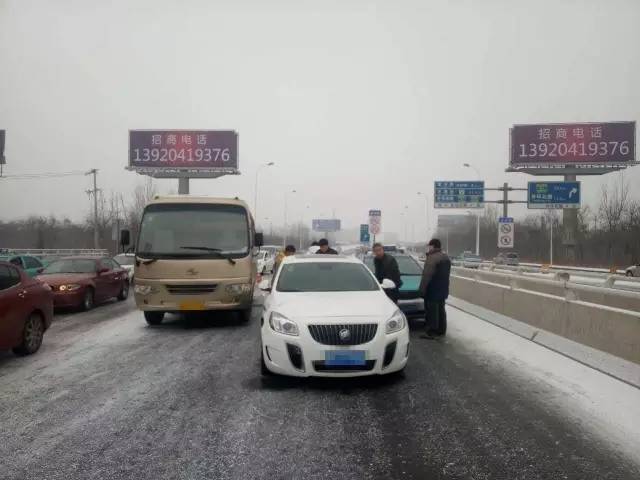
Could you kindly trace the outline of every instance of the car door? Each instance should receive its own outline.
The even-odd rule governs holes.
[[[43,265],[37,258],[29,256],[22,256],[22,260],[24,264],[24,268],[28,275],[32,277],[36,276],[39,272]]]
[[[95,297],[97,301],[104,301],[112,296],[112,278],[110,278],[110,268],[100,260],[96,260],[95,264],[96,266],[96,271],[94,279],[95,289]]]
[[[109,270],[103,274],[106,278],[108,283],[108,293],[107,298],[115,297],[119,294],[121,287],[121,273],[119,265],[110,258],[105,258],[101,260],[101,264]]]
[[[0,349],[7,349],[15,347],[19,341],[25,319],[30,312],[29,301],[26,294],[27,292],[22,288],[20,271],[14,267],[2,264],[0,267]]]

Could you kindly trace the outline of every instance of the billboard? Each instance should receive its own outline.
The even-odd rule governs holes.
[[[237,174],[239,166],[238,159],[238,133],[230,130],[129,130],[129,162],[128,169],[160,177],[177,177],[182,176],[205,177],[214,177],[226,174]]]
[[[5,164],[4,150],[5,142],[5,130],[0,130],[0,164]]]
[[[556,182],[528,182],[528,209],[551,209],[580,208],[581,196],[580,182]]]
[[[552,167],[550,168],[602,167],[619,168],[635,164],[635,122],[606,122],[604,123],[576,123],[515,125],[510,131],[510,167],[517,169]]]
[[[434,185],[434,208],[484,208],[484,181],[436,181]]]
[[[318,232],[336,232],[341,230],[341,221],[338,219],[312,219],[312,230]]]
[[[381,233],[381,210],[369,210],[369,232],[373,235],[377,235]]]

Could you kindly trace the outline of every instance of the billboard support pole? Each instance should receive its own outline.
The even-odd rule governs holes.
[[[178,193],[182,195],[188,195],[189,193],[189,188],[190,186],[189,181],[189,177],[182,177],[178,178]]]
[[[574,264],[576,260],[576,250],[577,224],[577,209],[565,208],[563,211],[563,243],[565,247],[566,260]],[[564,180],[568,182],[576,182],[576,174],[568,174],[564,176]]]

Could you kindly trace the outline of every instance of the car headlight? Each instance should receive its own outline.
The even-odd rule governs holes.
[[[387,320],[386,325],[386,333],[388,334],[396,332],[401,330],[405,327],[406,323],[406,319],[403,313],[399,310],[397,310],[392,317]]]
[[[238,295],[245,294],[249,292],[251,288],[251,284],[248,284],[244,283],[242,284],[232,284],[226,285],[225,289],[227,293],[229,293],[233,295]]]
[[[156,287],[149,285],[144,285],[136,284],[134,288],[134,292],[137,294],[142,295],[149,295],[155,293],[158,291]]]
[[[58,287],[59,291],[73,291],[77,290],[81,288],[81,285],[77,284],[67,284],[65,285],[61,285]]]
[[[271,328],[276,332],[288,335],[297,336],[299,335],[299,330],[297,324],[291,320],[284,316],[276,312],[272,312],[269,321]]]

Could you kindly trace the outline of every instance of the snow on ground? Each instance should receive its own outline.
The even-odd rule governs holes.
[[[450,306],[449,311],[449,340],[456,343],[491,364],[506,368],[514,383],[540,397],[540,401],[562,411],[589,434],[611,443],[613,447],[635,462],[640,466],[640,390],[577,362]],[[534,388],[531,384],[540,385],[544,388]]]

